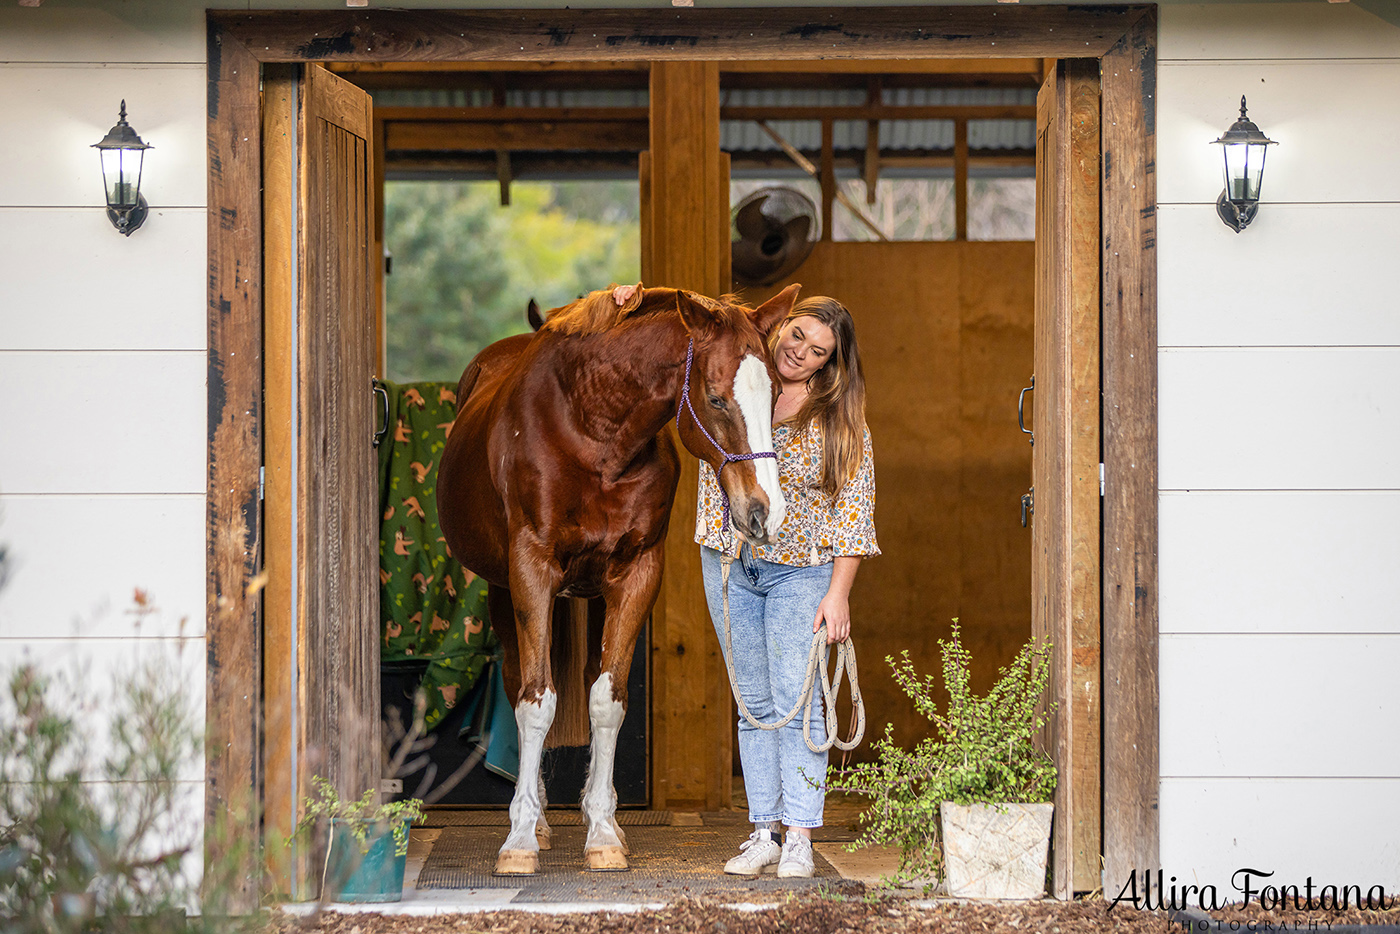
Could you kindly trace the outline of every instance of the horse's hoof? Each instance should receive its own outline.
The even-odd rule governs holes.
[[[537,852],[526,850],[507,850],[499,853],[495,871],[495,875],[528,875],[537,873],[539,860]]]
[[[609,845],[587,848],[585,854],[585,860],[586,868],[590,871],[625,871],[629,869],[627,858],[622,847]]]
[[[536,827],[535,834],[538,846],[540,850],[548,850],[552,849],[552,829],[545,827]]]

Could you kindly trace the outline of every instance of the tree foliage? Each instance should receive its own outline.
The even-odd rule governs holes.
[[[639,209],[636,183],[620,182],[518,183],[511,186],[511,206],[501,207],[496,182],[397,182],[385,185],[385,242],[394,262],[386,283],[386,335],[389,378],[396,381],[427,380],[456,381],[471,358],[490,342],[527,330],[526,305],[533,296],[545,310],[565,304],[584,292],[639,278]]]

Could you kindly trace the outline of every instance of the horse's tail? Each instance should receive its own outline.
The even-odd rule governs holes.
[[[589,745],[590,732],[588,704],[589,692],[587,677],[590,667],[596,671],[600,664],[589,665],[590,646],[595,642],[590,637],[588,600],[580,598],[556,598],[552,626],[551,664],[557,695],[555,717],[545,741],[545,747]]]

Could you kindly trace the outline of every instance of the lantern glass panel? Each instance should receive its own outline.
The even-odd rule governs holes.
[[[1223,145],[1225,164],[1225,182],[1227,198],[1235,202],[1255,201],[1259,200],[1267,144],[1261,143],[1233,143]]]
[[[115,148],[100,150],[108,206],[119,209],[127,209],[135,206],[138,202],[141,169],[144,153],[140,150],[131,150]]]

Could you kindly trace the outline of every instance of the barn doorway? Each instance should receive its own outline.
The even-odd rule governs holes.
[[[239,413],[262,413],[257,401],[243,409],[242,386],[260,382],[260,375],[243,369],[233,357],[253,343],[252,361],[257,362],[262,339],[240,324],[261,304],[263,285],[240,273],[237,259],[248,255],[241,250],[231,218],[257,216],[256,185],[249,189],[247,179],[257,179],[259,166],[231,144],[257,122],[257,91],[246,76],[251,62],[254,73],[259,56],[269,61],[296,61],[323,54],[311,39],[312,25],[329,31],[321,34],[352,37],[367,26],[357,18],[365,14],[348,14],[346,22],[277,21],[276,17],[217,16],[212,19],[215,38],[223,43],[223,55],[216,63],[211,56],[211,86],[226,92],[211,109],[211,144],[221,159],[210,159],[220,170],[211,177],[211,217],[211,294],[211,355],[220,365],[221,393],[216,411],[211,411],[211,602],[211,646],[257,645],[257,609],[231,586],[241,579],[251,580],[251,565],[227,560],[220,543],[235,540],[224,534],[238,509],[219,509],[219,502],[237,503],[237,490],[246,488],[246,470],[239,458],[250,452],[247,433],[239,435]],[[1089,53],[1103,57],[1103,108],[1118,118],[1111,124],[1122,129],[1105,133],[1101,148],[1107,154],[1117,154],[1115,165],[1121,174],[1103,180],[1105,236],[1121,249],[1111,253],[1115,258],[1129,245],[1144,243],[1144,229],[1134,219],[1144,216],[1135,199],[1145,199],[1150,207],[1152,195],[1144,173],[1151,136],[1151,118],[1143,112],[1145,80],[1126,77],[1151,59],[1151,15],[1139,9],[1109,11],[1112,22],[1096,14],[1091,24],[1081,13],[1052,10],[1062,32],[1041,51],[1071,51],[1082,38]],[[1103,289],[1104,387],[1110,398],[1129,398],[1113,395],[1151,382],[1150,354],[1132,342],[1140,338],[1142,331],[1129,326],[1136,315],[1151,314],[1150,263],[1133,252],[1132,261],[1111,259],[1106,247],[1100,257],[1103,275],[1113,277],[1114,287]],[[1130,547],[1136,565],[1128,579],[1136,581],[1125,600],[1114,581],[1123,579],[1123,567],[1105,565],[1104,617],[1115,619],[1114,628],[1105,627],[1105,649],[1127,654],[1137,670],[1135,685],[1151,675],[1140,663],[1152,640],[1144,634],[1155,618],[1153,606],[1143,601],[1145,580],[1149,588],[1156,562],[1142,557],[1151,547]],[[1105,533],[1111,543],[1134,542],[1156,529],[1140,520],[1154,516],[1143,475],[1125,473],[1124,493],[1105,514]],[[1120,460],[1150,465],[1156,462],[1140,448],[1152,437],[1142,426],[1151,421],[1142,407],[1129,406],[1123,411],[1114,406],[1113,418],[1120,420],[1116,427],[1130,430],[1108,439],[1105,460],[1111,473]],[[1105,795],[1144,794],[1140,800],[1148,800],[1156,791],[1148,789],[1147,772],[1155,773],[1155,762],[1142,759],[1143,753],[1136,758],[1105,756]],[[250,682],[258,684],[259,674],[238,666],[211,666],[211,727],[234,727],[237,703],[226,709],[219,706],[220,699],[232,698]],[[1152,830],[1117,825],[1151,818],[1136,811],[1109,819],[1106,808],[1104,853],[1116,860],[1133,851],[1155,850],[1155,836]],[[230,774],[239,774],[246,764],[261,785],[254,744],[232,743],[210,763],[211,807],[220,799]],[[871,21],[863,24],[856,45],[877,56],[904,57],[909,51],[898,48],[904,33],[883,23],[880,11],[855,12],[850,15]],[[1142,710],[1129,704],[1124,710],[1105,709],[1108,718],[1129,713],[1137,718],[1128,732],[1114,737],[1115,748],[1126,734],[1142,740],[1150,726]],[[766,51],[761,42],[751,50],[739,38],[714,40],[730,57],[763,59]],[[399,23],[388,13],[375,35],[401,35],[396,29],[436,31],[440,26]],[[1060,284],[1062,270],[1042,264],[1040,270],[1046,281],[1042,294],[1051,295]],[[1030,50],[1027,43],[1004,42],[996,51],[982,45],[983,51],[1001,55]],[[373,58],[393,62],[395,42],[378,40]],[[1060,579],[1042,580],[1036,605],[1055,603],[1041,598],[1053,593]],[[644,35],[655,28],[643,14],[626,27]],[[765,36],[773,34],[773,25],[744,22],[738,30],[745,33],[752,24]],[[668,614],[676,613],[669,590],[663,597],[667,605],[657,608]],[[718,253],[718,235],[703,245],[706,252]],[[362,58],[364,52],[337,50],[330,54]],[[956,12],[956,17],[988,18],[986,13]],[[1003,36],[989,19],[984,34]],[[1064,154],[1056,147],[1052,158],[1063,168]],[[1057,890],[1071,885],[1068,876],[1057,878]],[[1061,172],[1054,177],[1073,184],[1071,173]],[[1121,288],[1125,277],[1135,283],[1132,289]],[[432,55],[450,59],[451,54],[439,49]],[[968,54],[964,46],[950,46],[960,55]],[[228,479],[236,481],[227,489],[233,500],[223,493]],[[513,27],[507,22],[496,28],[509,32]],[[1121,637],[1116,649],[1110,631]],[[555,57],[568,59],[570,52],[555,53]],[[1060,334],[1055,338],[1062,345],[1068,335]],[[1135,350],[1122,357],[1124,349],[1131,346]],[[1088,173],[1097,180],[1096,165]],[[469,29],[479,26],[474,23],[461,25]],[[1043,403],[1036,397],[1037,412]],[[470,54],[480,58],[479,48]],[[1155,749],[1155,742],[1142,745]],[[1145,247],[1150,252],[1150,235]]]

